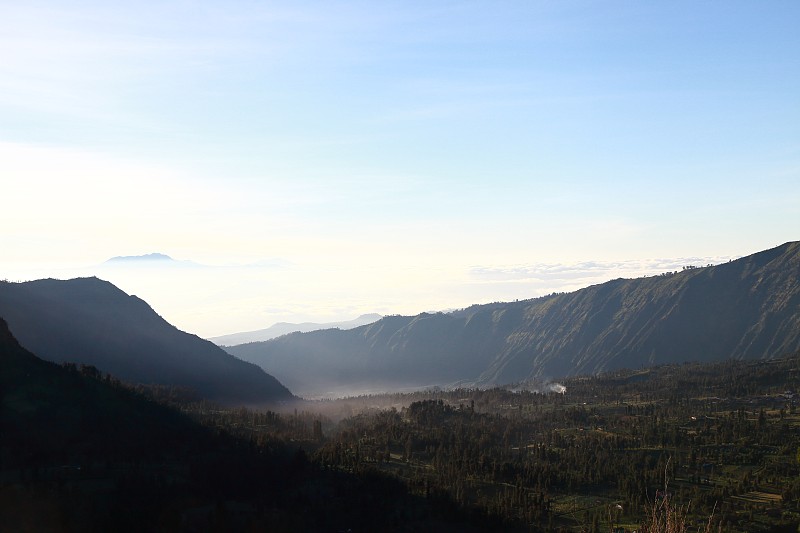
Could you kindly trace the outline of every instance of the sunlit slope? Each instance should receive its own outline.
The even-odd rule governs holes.
[[[135,383],[174,385],[190,387],[206,398],[230,404],[259,404],[291,399],[291,393],[273,377],[256,366],[233,357],[210,342],[179,330],[165,321],[144,301],[134,296],[130,296],[111,284],[96,278],[83,278],[64,281],[50,279],[19,283],[0,283],[0,312],[21,344],[46,360],[58,362],[68,361],[92,365],[123,380]]]
[[[390,316],[370,325],[348,331],[331,330],[289,335],[263,343],[254,343],[227,348],[230,353],[268,369],[298,394],[316,394],[339,387],[395,387],[452,383],[499,384],[525,380],[689,360],[708,361],[730,358],[766,358],[800,349],[800,243],[794,242],[717,266],[694,268],[655,277],[612,281],[573,292],[519,302],[478,305],[454,313],[422,314],[414,317]]]

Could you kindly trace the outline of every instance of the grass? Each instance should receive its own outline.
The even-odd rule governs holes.
[[[683,506],[674,504],[669,496],[667,475],[670,459],[665,466],[665,475],[664,492],[665,496],[656,498],[646,512],[646,517],[640,528],[640,533],[686,533],[690,531],[688,522],[689,512],[689,504]],[[711,533],[715,530],[713,526],[713,511],[705,524],[695,530],[703,533]],[[717,527],[716,531],[721,531],[721,527]]]
[[[647,515],[639,530],[643,533],[688,533],[690,530],[687,521],[689,506],[674,505],[669,498],[662,498],[653,502],[650,508],[647,509]],[[713,526],[713,512],[707,522],[696,530],[703,533],[711,533],[716,530]],[[721,531],[721,528],[717,528],[716,531]]]
[[[736,499],[752,503],[768,505],[773,505],[781,503],[781,495],[777,494],[760,491],[752,491],[739,496],[733,496],[733,499]]]

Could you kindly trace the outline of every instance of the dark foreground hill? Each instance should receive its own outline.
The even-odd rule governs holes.
[[[91,530],[100,526],[117,527],[116,520],[125,521],[126,505],[142,504],[147,512],[148,502],[139,500],[130,490],[125,494],[115,492],[124,477],[135,478],[134,464],[171,462],[208,450],[213,446],[212,434],[182,415],[145,399],[129,389],[102,379],[92,369],[75,367],[65,368],[38,358],[20,346],[8,330],[6,322],[0,319],[0,482],[0,520],[7,531],[54,531]],[[123,465],[132,465],[124,474],[120,470]],[[91,473],[92,468],[104,471]],[[101,496],[96,500],[88,494]]]
[[[69,361],[94,366],[125,381],[136,383],[174,385],[189,387],[208,399],[228,404],[263,404],[292,399],[289,390],[259,367],[233,357],[210,342],[179,330],[165,321],[143,300],[125,293],[110,283],[96,278],[79,278],[65,281],[50,279],[19,283],[0,282],[0,312],[22,345],[46,360],[57,362]]]
[[[458,312],[386,317],[373,324],[348,331],[331,330],[292,334],[269,341],[226,348],[230,353],[266,368],[299,394],[326,394],[367,388],[439,385],[457,383],[487,385],[676,362],[767,358],[800,349],[800,243],[793,242],[721,265],[695,268],[648,278],[615,280],[570,293],[517,302],[473,306]]]
[[[132,459],[161,455],[164,451],[176,452],[176,448],[207,444],[211,434],[186,417],[140,396],[118,382],[102,378],[93,367],[61,366],[42,360],[20,346],[9,330],[5,321],[0,317],[0,425],[3,437],[0,443],[0,468],[23,467],[31,464],[78,465],[114,456]]]

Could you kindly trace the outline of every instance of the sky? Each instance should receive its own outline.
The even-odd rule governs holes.
[[[264,328],[277,321],[343,321],[363,313],[410,314],[568,291],[615,278],[657,274],[689,264],[716,264],[800,238],[800,2],[560,2],[550,1],[258,2],[252,1],[0,2],[0,279],[21,280],[97,275],[142,298],[175,326],[205,337]],[[134,267],[110,266],[107,258],[155,253],[174,257],[175,263]]]

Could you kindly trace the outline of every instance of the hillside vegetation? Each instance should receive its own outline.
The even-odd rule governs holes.
[[[558,384],[537,383],[524,388],[458,389],[363,396],[307,403],[302,412],[282,416],[284,436],[305,442],[313,461],[324,470],[362,475],[384,474],[402,481],[412,493],[431,501],[449,501],[487,522],[501,523],[500,531],[552,531],[575,532],[641,531],[660,532],[721,531],[742,533],[795,532],[800,522],[800,420],[796,392],[800,386],[800,354],[766,361],[727,361],[716,363],[690,363],[569,378]],[[216,411],[203,414],[204,423],[226,425],[242,438],[257,440],[270,434],[278,424],[268,415],[244,411]]]

